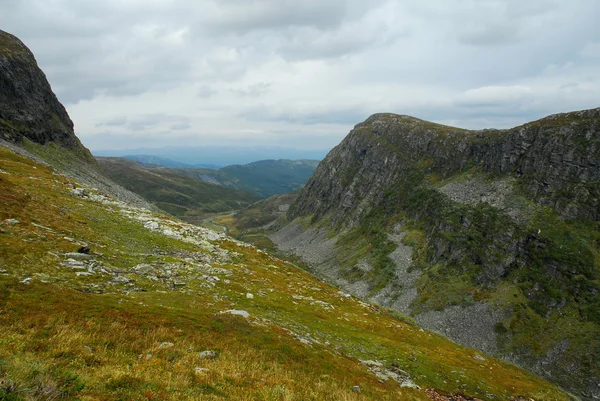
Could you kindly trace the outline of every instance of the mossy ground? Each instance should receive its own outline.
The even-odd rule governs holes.
[[[396,247],[387,234],[399,223],[407,233],[404,243],[413,247],[413,268],[423,272],[415,284],[419,294],[412,306],[413,315],[429,310],[442,310],[451,305],[466,305],[482,301],[492,304],[501,304],[509,316],[499,327],[499,345],[502,353],[533,361],[556,352],[553,368],[557,382],[573,388],[591,377],[600,377],[600,257],[599,222],[580,219],[565,220],[549,207],[537,205],[527,199],[526,193],[516,184],[511,200],[526,210],[526,218],[515,220],[501,210],[486,203],[470,205],[454,202],[436,189],[450,182],[461,181],[475,177],[490,181],[499,178],[472,167],[442,180],[432,180],[425,161],[410,171],[384,194],[382,203],[372,209],[355,228],[340,235],[336,253],[345,278],[352,281],[361,280],[367,281],[374,293],[394,282],[395,266],[389,255]],[[356,266],[359,260],[367,260],[373,269],[367,272]],[[507,298],[506,291],[515,295]]]
[[[0,220],[17,219],[21,223],[0,225],[0,400],[64,399],[97,400],[184,400],[188,399],[277,400],[357,400],[428,399],[423,390],[403,387],[392,381],[379,382],[356,358],[378,360],[405,370],[421,389],[434,388],[445,394],[459,393],[486,399],[521,397],[536,399],[569,399],[564,393],[523,370],[492,358],[476,359],[476,352],[401,321],[380,309],[345,296],[296,267],[253,248],[222,240],[214,244],[236,256],[231,261],[217,266],[233,272],[228,278],[208,287],[190,265],[188,274],[179,278],[188,282],[183,290],[171,289],[133,272],[132,266],[142,263],[186,263],[183,255],[200,251],[194,244],[143,228],[143,224],[124,215],[120,208],[71,195],[72,182],[46,168],[0,147],[0,198],[2,202]],[[75,251],[75,242],[88,242],[94,258],[133,280],[135,284],[106,285],[106,275],[79,276],[59,264],[61,253]],[[197,352],[209,349],[220,353],[217,359],[200,359]],[[221,313],[229,309],[247,310],[250,319]],[[95,285],[104,289],[100,295],[86,292]],[[360,386],[360,394],[352,391],[353,386]],[[169,220],[175,226],[184,224]]]

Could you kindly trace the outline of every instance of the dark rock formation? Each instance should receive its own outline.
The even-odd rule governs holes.
[[[326,156],[287,213],[291,223],[270,237],[281,249],[296,253],[319,273],[354,294],[413,315],[423,326],[443,332],[458,342],[481,349],[520,364],[585,397],[600,397],[600,185],[600,108],[554,115],[512,129],[469,131],[394,114],[376,114],[356,126],[343,141]],[[410,269],[394,259],[394,250],[406,245],[413,247]],[[401,242],[392,240],[399,229]],[[318,245],[329,244],[325,253]],[[568,333],[558,327],[572,327]]]
[[[124,201],[134,203],[143,207],[151,207],[149,203],[132,193],[117,185],[101,173],[98,165],[88,149],[84,147],[74,133],[73,124],[64,107],[55,96],[45,75],[39,67],[31,51],[15,36],[0,30],[0,144],[37,161],[48,164],[58,171],[82,183],[95,187]]]
[[[45,144],[49,142],[55,142],[61,146],[69,148],[83,148],[73,131],[73,124],[62,104],[56,98],[43,72],[39,68],[31,51],[16,37],[0,30],[0,137],[8,141],[19,143],[25,138],[39,144]]]
[[[566,219],[581,216],[596,220],[600,218],[600,108],[590,110],[554,115],[513,129],[472,131],[438,125],[411,117],[389,114],[376,114],[356,126],[342,142],[328,154],[306,185],[289,215],[293,218],[308,214],[320,216],[331,213],[334,225],[354,226],[364,214],[383,200],[383,194],[394,182],[416,170],[439,174],[444,179],[476,164],[489,173],[506,174],[521,178],[525,187],[534,200],[555,207]]]

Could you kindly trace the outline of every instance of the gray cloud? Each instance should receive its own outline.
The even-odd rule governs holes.
[[[208,85],[202,85],[198,90],[197,95],[198,97],[203,98],[209,98],[213,96],[218,93],[218,92]]]
[[[150,129],[169,126],[170,130],[184,130],[191,127],[188,117],[159,114],[146,114],[148,115],[143,115],[129,121],[127,125],[127,128],[133,131],[144,131]]]
[[[232,92],[239,96],[246,97],[257,97],[266,94],[269,90],[271,84],[266,82],[259,82],[246,87],[242,88],[231,89]]]
[[[206,26],[221,33],[225,32],[243,34],[257,30],[273,30],[295,26],[308,26],[320,29],[332,29],[336,27],[343,21],[347,8],[347,1],[341,0],[332,0],[328,1],[314,0],[297,1],[293,0],[256,0],[252,1],[240,0],[221,0],[210,2],[203,21]]]
[[[458,0],[450,4],[445,0],[376,0],[368,2],[357,0],[152,0],[107,0],[103,2],[19,0],[5,0],[2,4],[1,27],[21,38],[32,50],[61,101],[65,102],[83,143],[96,149],[109,139],[114,147],[140,141],[168,147],[174,139],[192,144],[249,143],[258,142],[286,146],[334,146],[352,126],[373,112],[390,111],[470,128],[507,127],[557,112],[598,106],[600,92],[600,26],[600,2],[593,0],[572,0],[566,3],[553,0]]]
[[[127,121],[127,117],[119,117],[112,119],[98,123],[97,122],[96,127],[109,127],[122,126],[126,125]]]
[[[271,107],[263,106],[263,107],[252,109],[240,115],[248,120],[268,121],[272,121],[311,125],[320,124],[341,124],[352,125],[365,119],[374,112],[366,109],[362,109],[358,107],[352,107],[323,110],[313,110],[302,112],[274,112]]]
[[[174,131],[186,130],[190,128],[191,128],[191,124],[187,122],[180,122],[182,123],[177,123],[170,126],[170,129]]]

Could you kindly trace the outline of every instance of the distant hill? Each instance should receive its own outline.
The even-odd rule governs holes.
[[[206,182],[185,174],[180,173],[176,170],[160,167],[146,168],[138,162],[120,158],[99,158],[97,160],[105,174],[126,188],[140,195],[161,209],[190,222],[197,222],[199,218],[207,214],[236,210],[244,207],[258,200],[257,196],[245,191],[225,187]]]
[[[242,189],[253,193],[262,198],[266,198],[278,194],[288,193],[302,187],[312,175],[319,162],[318,160],[289,160],[282,159],[278,160],[264,160],[242,165],[232,165],[219,169],[217,173],[203,172],[202,177],[209,180],[213,179],[230,188]]]
[[[124,157],[128,155],[152,155],[193,166],[204,165],[225,166],[250,163],[260,160],[282,159],[293,160],[322,160],[330,149],[326,148],[319,150],[307,150],[274,146],[270,147],[260,146],[244,143],[244,146],[214,146],[210,145],[202,146],[187,145],[183,147],[146,148],[124,149],[119,150],[111,149],[92,149],[93,155],[103,157]]]
[[[420,329],[413,319],[398,312],[361,301],[287,262],[219,233],[140,207],[148,203],[103,176],[97,163],[75,137],[63,107],[56,100],[31,54],[18,39],[0,30],[0,139],[0,215],[0,400],[325,400],[515,400],[573,400],[569,395],[526,371],[469,348],[460,347],[438,334]],[[165,168],[144,169],[139,163],[122,159],[100,161],[114,176],[154,196],[161,193],[174,204],[221,202],[236,191],[213,185],[206,192],[196,185],[210,185]],[[282,216],[292,200],[292,195],[266,201],[241,217],[240,223],[250,227]],[[558,327],[568,335],[569,326]],[[78,178],[67,178],[62,170]]]
[[[212,164],[190,164],[177,161],[164,157],[153,155],[141,155],[126,155],[121,157],[126,159],[136,161],[142,163],[146,165],[152,165],[165,167],[188,168],[196,168],[217,169],[223,166]]]
[[[417,322],[461,343],[516,362],[588,399],[600,399],[600,108],[548,116],[512,129],[472,131],[438,124],[399,114],[376,114],[356,126],[320,164],[287,213],[290,223],[269,238],[283,251],[294,252],[324,276],[354,294],[413,316]]]

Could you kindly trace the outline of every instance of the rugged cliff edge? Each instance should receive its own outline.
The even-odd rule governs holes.
[[[186,400],[206,399],[431,400],[449,399],[494,401],[499,399],[520,401],[533,399],[572,400],[571,396],[529,372],[452,342],[442,336],[422,330],[407,316],[366,303],[322,282],[292,264],[206,228],[195,226],[130,204],[137,199],[101,175],[88,152],[75,137],[71,123],[26,48],[15,37],[2,33],[0,81],[6,92],[1,96],[0,190],[0,400],[61,399],[139,399]],[[70,180],[56,171],[76,177]],[[118,201],[111,194],[128,201]]]
[[[456,340],[519,363],[588,399],[600,397],[600,150],[600,108],[554,115],[508,130],[469,131],[394,114],[376,114],[357,126],[321,163],[287,214],[291,222],[270,237],[280,248],[300,255],[319,273],[363,297],[412,314],[417,321]]]
[[[73,124],[63,106],[55,96],[44,74],[39,68],[31,51],[16,37],[0,30],[0,137],[8,141],[19,143],[25,138],[42,145],[50,142],[54,142],[66,148],[73,149],[77,148],[91,159],[91,155],[85,150],[73,132]]]
[[[151,207],[146,201],[119,186],[103,175],[89,150],[85,148],[74,133],[73,123],[63,105],[59,102],[43,72],[38,66],[33,54],[17,37],[0,30],[0,145],[7,147],[36,160],[50,165],[62,173],[87,184],[101,189],[125,201],[132,202],[145,207]]]

